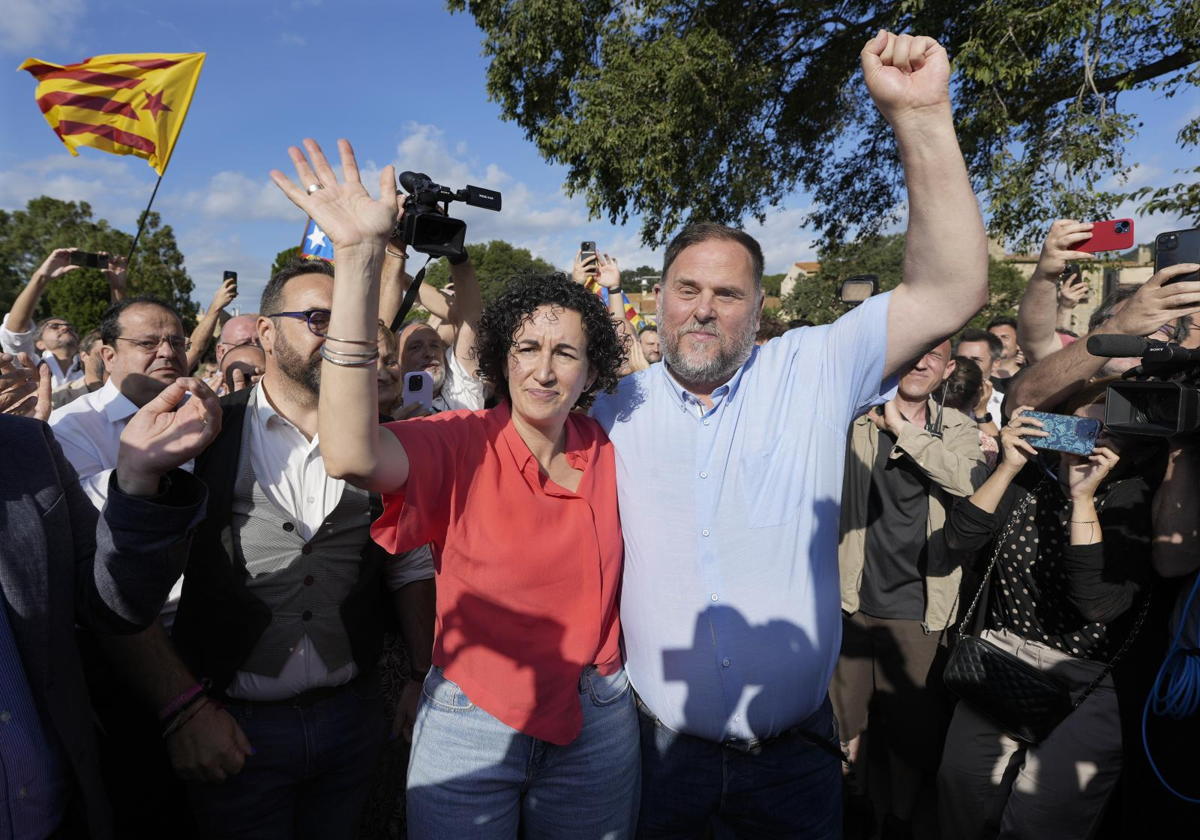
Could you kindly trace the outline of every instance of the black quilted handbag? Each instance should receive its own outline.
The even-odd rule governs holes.
[[[1073,703],[1064,684],[984,639],[966,634],[961,635],[952,652],[943,673],[943,680],[948,689],[998,725],[1013,738],[1028,744],[1036,744],[1043,740],[1098,687],[1135,637],[1145,617],[1149,604],[1148,591],[1137,623],[1116,655]],[[967,627],[1006,542],[1020,525],[1030,501],[1036,494],[1036,490],[1029,494],[1008,521],[1005,534],[997,541],[995,553],[974,600],[959,625]]]

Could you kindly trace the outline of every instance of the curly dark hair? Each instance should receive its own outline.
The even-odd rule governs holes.
[[[587,340],[586,354],[591,370],[596,374],[593,382],[579,397],[573,408],[587,410],[599,391],[612,392],[616,388],[627,353],[627,339],[619,333],[608,310],[599,297],[561,273],[522,275],[510,281],[501,295],[485,308],[481,318],[473,352],[479,364],[479,375],[492,385],[499,398],[509,397],[506,374],[508,357],[514,345],[516,334],[540,306],[548,305],[574,311],[580,315]]]

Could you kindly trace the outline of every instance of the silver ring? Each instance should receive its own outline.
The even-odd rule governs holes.
[[[319,184],[312,184],[307,187],[307,193],[311,195],[317,191],[323,189],[323,185]]]

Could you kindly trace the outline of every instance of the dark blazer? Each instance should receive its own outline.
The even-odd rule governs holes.
[[[208,514],[194,536],[172,634],[173,644],[196,677],[211,679],[214,690],[223,693],[271,620],[271,609],[248,589],[246,564],[235,546],[232,525],[233,498],[245,420],[252,391],[248,388],[222,398],[222,428],[216,439],[196,460],[195,473],[210,490]],[[389,596],[382,580],[388,554],[370,539],[363,550],[359,578],[339,610],[360,672],[365,674],[376,668],[389,613]],[[379,494],[371,494],[372,521],[383,513]]]
[[[156,618],[175,580],[182,573],[193,528],[203,517],[206,491],[202,482],[184,471],[173,470],[168,492],[152,498],[131,498],[120,491],[113,476],[104,515],[100,515],[81,488],[76,472],[66,460],[48,425],[37,420],[0,415],[0,592],[34,700],[51,737],[57,736],[77,782],[92,839],[111,837],[109,811],[99,769],[90,703],[75,637],[76,623],[103,633],[133,633],[144,629]]]

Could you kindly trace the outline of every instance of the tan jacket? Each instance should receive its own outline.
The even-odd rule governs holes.
[[[944,554],[948,550],[940,533],[944,526],[948,508],[954,497],[969,497],[986,480],[988,473],[976,423],[960,412],[947,408],[944,412],[941,438],[911,423],[905,423],[890,458],[908,457],[920,467],[931,481],[927,526],[929,566],[945,568]],[[879,432],[869,416],[864,415],[853,422],[847,440],[847,459],[842,501],[839,558],[843,610],[852,615],[859,610],[859,593],[865,560],[865,547],[871,474],[878,451]],[[957,567],[947,577],[926,577],[926,604],[923,625],[927,632],[939,632],[954,623],[962,567]],[[930,399],[927,408],[931,421],[937,416],[938,406]]]

